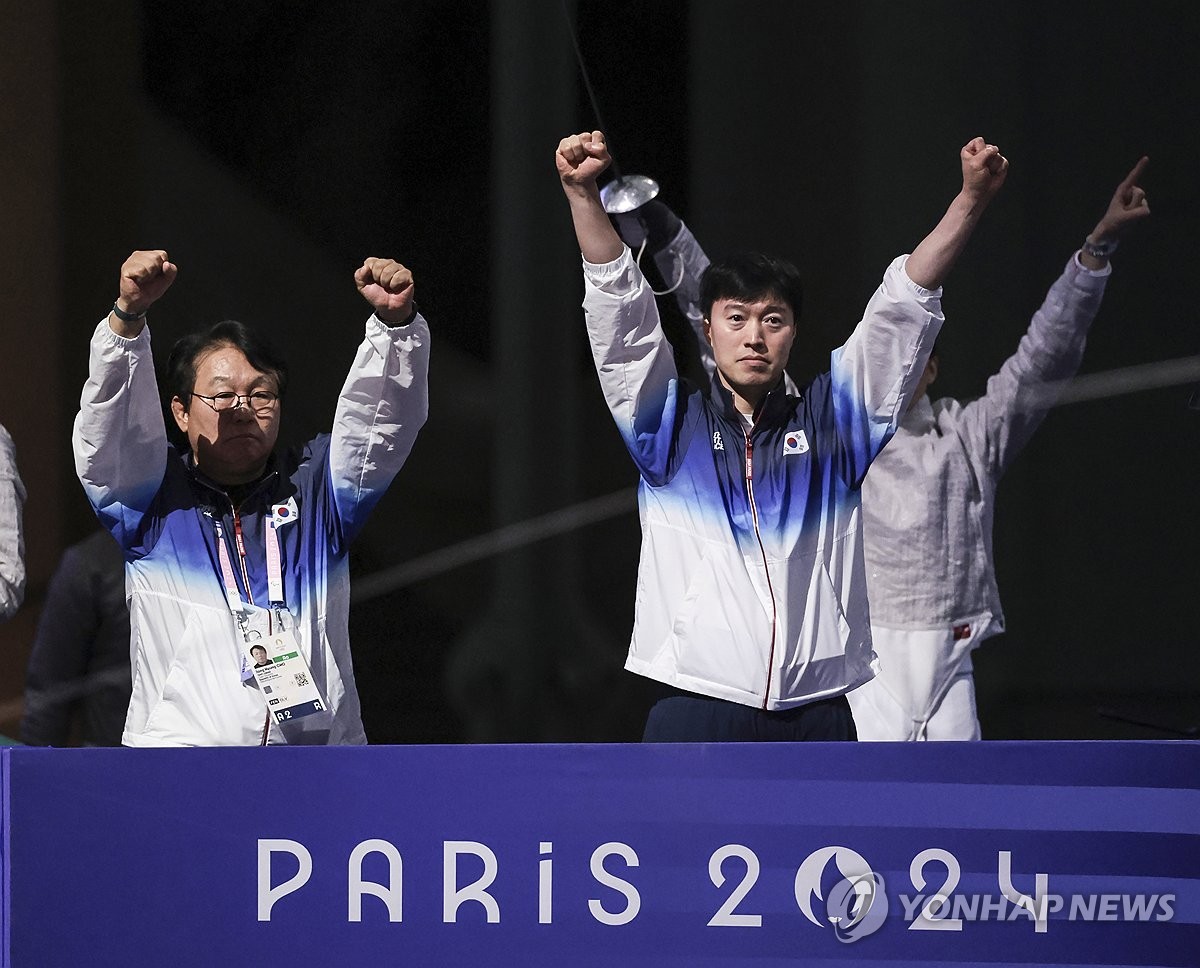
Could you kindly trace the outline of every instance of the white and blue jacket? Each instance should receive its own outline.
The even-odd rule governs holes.
[[[365,744],[348,637],[348,546],[407,457],[427,414],[428,326],[419,315],[407,325],[391,328],[372,316],[340,396],[331,435],[320,435],[301,450],[274,455],[264,478],[241,499],[236,515],[228,496],[167,444],[147,327],[134,339],[119,337],[102,319],[91,342],[90,367],[74,429],[76,471],[100,520],[124,549],[130,610],[133,690],[122,741],[127,746],[197,746],[272,743]],[[296,506],[295,521],[279,528],[286,605],[297,624],[301,648],[329,711],[268,728],[265,703],[253,678],[242,680],[242,639],[225,597],[217,551],[215,518],[221,518],[231,560],[237,561],[234,532],[241,527],[253,602],[266,604],[265,517],[291,498]],[[248,596],[240,573],[236,574],[243,600]]]
[[[594,357],[605,398],[640,474],[639,502],[643,536],[634,628],[626,669],[685,690],[767,709],[782,709],[847,692],[873,676],[859,488],[871,462],[894,432],[915,388],[942,322],[939,291],[924,290],[907,278],[902,257],[893,262],[849,340],[831,355],[831,371],[817,378],[798,396],[788,395],[782,385],[767,396],[748,431],[719,380],[702,390],[679,378],[649,286],[627,250],[605,266],[584,263],[586,319]]]

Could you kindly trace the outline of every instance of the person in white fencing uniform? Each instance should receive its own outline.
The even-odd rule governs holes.
[[[1148,161],[1144,157],[1117,187],[1101,219],[1051,287],[1013,355],[989,381],[985,395],[965,404],[950,398],[931,400],[927,391],[938,375],[939,359],[935,345],[912,400],[894,436],[873,462],[861,487],[872,640],[880,661],[879,675],[848,694],[860,740],[882,741],[980,739],[971,654],[985,639],[1005,630],[992,557],[993,520],[997,485],[1007,467],[1036,430],[1054,401],[1053,384],[1075,375],[1111,269],[1109,258],[1126,228],[1150,214],[1144,190],[1137,184]],[[705,368],[715,367],[703,330],[699,282],[710,263],[690,231],[664,204],[652,200],[633,212],[613,217],[622,238],[634,248],[645,246],[697,334]]]

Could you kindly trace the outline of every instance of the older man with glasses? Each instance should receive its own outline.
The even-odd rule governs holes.
[[[122,266],[118,299],[92,338],[90,368],[73,434],[77,472],[98,517],[124,550],[131,615],[133,691],[122,740],[128,746],[174,746],[365,743],[348,641],[348,545],[405,461],[427,414],[428,324],[415,310],[412,274],[396,261],[370,258],[355,272],[356,287],[374,310],[340,396],[331,434],[319,435],[298,451],[275,450],[288,377],[285,363],[263,339],[241,323],[227,321],[178,341],[166,366],[171,414],[189,444],[187,454],[168,446],[145,316],[176,279],[177,269],[163,250],[134,252]]]

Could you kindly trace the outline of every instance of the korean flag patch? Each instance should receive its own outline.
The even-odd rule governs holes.
[[[294,497],[289,497],[286,502],[274,505],[271,510],[273,523],[277,529],[296,520],[297,518],[297,506]]]
[[[805,454],[809,449],[809,444],[803,430],[795,430],[787,433],[784,438],[783,451],[783,455]]]

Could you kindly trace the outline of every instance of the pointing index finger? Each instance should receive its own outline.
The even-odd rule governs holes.
[[[1143,156],[1136,164],[1126,177],[1121,184],[1123,188],[1131,187],[1136,184],[1148,164],[1149,160],[1148,156]]]

